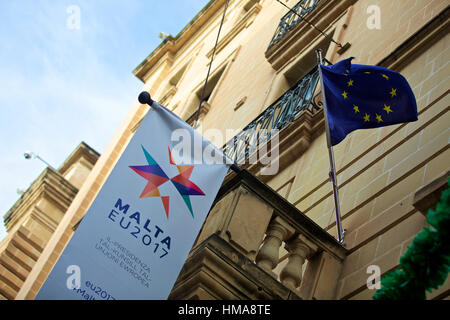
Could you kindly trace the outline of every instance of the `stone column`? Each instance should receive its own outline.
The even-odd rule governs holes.
[[[306,259],[313,255],[317,250],[317,246],[310,242],[303,235],[298,235],[287,243],[285,247],[290,254],[288,260],[288,262],[281,272],[280,277],[281,282],[287,287],[294,291],[300,286],[302,279],[302,269]]]
[[[282,242],[290,237],[294,234],[294,228],[288,224],[279,217],[277,217],[271,221],[266,232],[266,236],[263,244],[256,257],[256,261],[257,265],[271,274],[273,269],[278,265],[279,261],[279,250]]]

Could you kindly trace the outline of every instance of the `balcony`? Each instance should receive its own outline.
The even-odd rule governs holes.
[[[330,40],[324,37],[317,29],[319,29],[331,36],[337,36],[342,31],[337,31],[340,27],[338,22],[344,14],[350,14],[349,9],[357,0],[301,0],[289,11],[282,17],[269,44],[265,54],[267,60],[276,71],[284,68],[293,58],[313,53],[315,49],[321,48],[325,52],[330,44]],[[348,48],[349,44],[345,44],[343,48]],[[317,28],[312,28],[312,24]]]
[[[302,78],[240,132],[223,146],[224,153],[236,163],[255,174],[261,167],[262,163],[252,163],[251,159],[255,158],[256,152],[259,152],[259,159],[269,152],[268,147],[274,135],[278,135],[280,170],[290,163],[306,149],[314,137],[324,129],[322,103],[320,99],[321,95],[318,91],[319,75],[318,67],[314,67],[307,75]]]
[[[221,188],[215,202],[185,263],[170,295],[169,299],[334,299],[342,264],[348,252],[335,239],[269,187],[247,171],[243,170],[232,177]]]
[[[273,37],[269,45],[267,51],[276,43],[283,38],[286,33],[288,32],[301,21],[303,17],[313,10],[318,4],[321,0],[302,0],[296,4],[289,12],[282,17]]]

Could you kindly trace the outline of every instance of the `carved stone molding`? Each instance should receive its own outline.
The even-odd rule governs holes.
[[[36,205],[39,199],[46,198],[50,200],[64,212],[65,212],[78,191],[79,190],[56,171],[49,167],[35,180],[35,181],[22,196],[5,215],[4,218],[5,225],[8,231],[21,219],[23,215],[29,211],[30,207]]]
[[[235,249],[228,243],[217,235],[212,235],[190,253],[170,294],[169,299],[199,299],[203,298],[227,300],[233,299],[258,300],[266,300],[281,299],[286,300],[295,299],[299,299],[298,295],[284,286]]]

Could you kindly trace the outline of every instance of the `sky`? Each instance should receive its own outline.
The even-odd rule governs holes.
[[[143,83],[131,73],[161,42],[157,35],[161,32],[175,36],[207,4],[208,0],[50,0],[0,0],[0,149],[2,153],[0,162],[0,240],[6,236],[3,220],[3,216],[19,198],[18,189],[26,190],[45,168],[45,164],[37,159],[26,160],[23,155],[26,151],[34,152],[57,169],[82,140],[101,154],[142,88]]]

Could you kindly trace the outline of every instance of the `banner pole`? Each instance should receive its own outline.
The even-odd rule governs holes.
[[[153,101],[150,94],[148,92],[144,91],[140,93],[138,97],[138,101],[142,104],[148,104],[151,108],[154,101]],[[236,163],[232,163],[234,164],[231,164],[230,169],[236,172],[236,173],[240,173],[243,169],[241,169]]]
[[[325,124],[326,135],[328,151],[329,155],[330,167],[329,177],[331,181],[333,189],[334,206],[335,210],[336,224],[338,240],[341,245],[345,246],[344,238],[345,234],[345,230],[342,229],[340,208],[339,201],[338,185],[337,182],[335,164],[333,148],[331,142],[330,132],[328,118],[326,98],[325,96],[323,79],[321,66],[323,63],[322,52],[320,49],[316,51],[319,71],[320,77],[322,94],[324,110]]]

